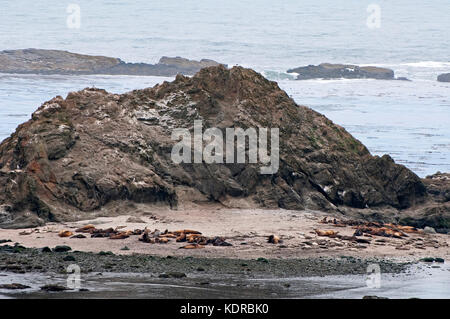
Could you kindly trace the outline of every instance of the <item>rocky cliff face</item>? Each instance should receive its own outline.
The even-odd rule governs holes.
[[[340,206],[360,208],[381,207],[407,208],[423,201],[426,196],[425,186],[415,174],[403,166],[396,164],[389,156],[377,157],[371,155],[365,147],[342,128],[318,113],[304,106],[297,105],[276,83],[268,80],[252,70],[239,67],[228,69],[222,66],[203,68],[192,79],[180,75],[171,83],[165,82],[152,88],[133,91],[122,95],[112,94],[100,89],[87,89],[69,94],[65,100],[59,96],[45,103],[32,115],[32,119],[18,127],[15,133],[0,145],[0,221],[4,227],[39,223],[48,220],[63,220],[100,208],[109,203],[126,201],[182,207],[186,202],[220,202],[227,206],[333,210]],[[174,143],[170,136],[175,128],[192,129],[195,120],[203,120],[203,129],[214,127],[224,130],[229,127],[249,128],[253,127],[280,128],[280,157],[279,170],[274,175],[261,175],[259,169],[262,164],[175,164],[170,157]]]
[[[193,75],[204,67],[220,65],[212,60],[203,59],[200,61],[194,61],[179,57],[174,58],[162,57],[157,64],[135,63],[127,63],[117,58],[101,56],[95,56],[78,54],[59,50],[27,49],[22,50],[10,50],[0,51],[0,72],[5,73],[34,74],[63,74],[67,75],[92,74],[124,75],[159,76],[174,76],[178,74]]]

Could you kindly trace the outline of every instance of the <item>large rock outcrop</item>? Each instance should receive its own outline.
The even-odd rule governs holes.
[[[442,173],[438,172],[423,179],[423,181],[427,189],[429,199],[425,204],[415,208],[410,209],[401,216],[400,222],[421,228],[428,226],[435,228],[436,231],[442,233],[448,233],[450,230],[450,173]]]
[[[407,208],[423,201],[426,196],[425,186],[415,174],[386,155],[382,157],[372,156],[364,146],[344,129],[310,108],[298,105],[274,82],[268,80],[252,70],[239,67],[228,69],[222,66],[203,69],[191,78],[180,75],[171,83],[165,82],[152,88],[134,91],[120,95],[93,88],[71,93],[64,99],[59,96],[45,103],[0,146],[0,223],[5,227],[41,222],[47,220],[62,220],[98,209],[109,203],[126,201],[182,207],[185,202],[217,202],[236,207],[280,207],[290,209],[303,209],[334,210],[340,206],[360,208],[375,207]],[[203,120],[203,129],[216,127],[224,131],[230,127],[250,128],[255,127],[279,128],[279,170],[273,175],[260,174],[260,164],[175,164],[171,159],[172,146],[177,142],[170,139],[174,128],[192,128],[195,120]]]
[[[212,60],[204,59],[200,61],[189,60],[181,57],[172,58],[163,56],[157,64],[135,63],[127,63],[117,58],[101,56],[95,56],[78,54],[59,50],[27,49],[23,50],[10,50],[0,51],[0,73],[7,73],[32,74],[56,74],[75,75],[96,74],[119,75],[160,76],[174,76],[178,74],[193,75],[202,68],[220,64]]]
[[[330,79],[337,79],[342,78],[353,79],[370,78],[374,79],[393,80],[394,79],[394,71],[390,69],[371,66],[365,66],[361,67],[356,65],[338,64],[323,63],[319,65],[311,65],[290,69],[286,72],[291,73],[298,73],[296,80],[321,79],[319,78]],[[400,78],[403,80],[406,78]]]

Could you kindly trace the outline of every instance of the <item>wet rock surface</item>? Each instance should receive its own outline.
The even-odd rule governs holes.
[[[438,172],[423,179],[423,182],[426,187],[429,199],[424,205],[413,208],[404,213],[400,218],[401,223],[421,228],[430,227],[430,231],[434,230],[439,233],[448,233],[450,230],[450,174]]]
[[[69,288],[59,285],[49,284],[51,285],[47,285],[40,287],[41,290],[49,292],[59,292],[63,291],[70,290]]]
[[[30,288],[30,286],[25,285],[18,283],[13,283],[9,284],[2,284],[0,285],[0,289],[17,290],[21,290]]]
[[[123,75],[160,76],[174,76],[177,74],[193,75],[204,67],[219,65],[219,63],[212,60],[204,59],[197,61],[187,59],[179,57],[162,57],[157,64],[135,63],[127,63],[117,58],[98,56],[86,55],[57,50],[29,49],[11,50],[0,51],[0,73],[7,73],[32,74],[59,74],[70,75],[93,74]]]
[[[291,73],[298,73],[296,80],[320,79],[318,78],[331,79],[341,78],[354,79],[365,78],[389,80],[394,80],[394,71],[390,69],[371,66],[363,66],[361,67],[356,65],[338,64],[323,63],[319,65],[311,65],[290,69],[286,72]],[[399,78],[399,80],[408,80],[405,78]]]
[[[221,258],[177,257],[172,256],[160,257],[141,254],[128,255],[98,254],[76,251],[69,254],[76,258],[76,262],[80,267],[82,273],[103,272],[111,272],[150,273],[159,278],[182,278],[192,273],[198,273],[198,269],[202,268],[201,274],[240,274],[259,275],[263,274],[284,277],[296,275],[301,276],[354,274],[365,274],[368,265],[375,262],[380,265],[382,272],[391,273],[397,273],[402,271],[411,263],[394,262],[380,258],[373,258],[361,259],[356,257],[344,256],[333,258],[322,257],[298,259],[268,259],[262,258],[249,260]],[[63,256],[69,253],[45,253],[38,249],[25,248],[19,252],[14,252],[13,246],[0,246],[0,271],[6,271],[19,273],[30,272],[48,273],[46,272],[66,273],[66,268],[73,262],[64,260]]]
[[[56,246],[53,250],[53,252],[67,252],[71,250],[71,247],[64,245],[60,245]]]
[[[438,173],[428,176],[423,180],[425,185],[427,186],[427,191],[430,195],[430,196],[434,197],[437,202],[443,203],[450,202],[450,173],[446,173],[436,172]]]

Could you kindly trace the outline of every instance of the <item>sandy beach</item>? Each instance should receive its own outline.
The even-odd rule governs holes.
[[[424,257],[437,257],[448,259],[450,255],[449,236],[444,234],[412,233],[401,239],[367,235],[360,236],[371,243],[361,243],[316,235],[315,230],[333,230],[344,236],[352,236],[355,230],[352,226],[340,227],[319,222],[325,217],[333,217],[326,213],[311,211],[249,209],[245,210],[212,208],[207,209],[167,210],[155,210],[143,212],[138,216],[126,215],[111,217],[98,217],[93,219],[66,223],[49,223],[45,226],[32,229],[9,230],[5,229],[0,231],[0,239],[12,240],[2,245],[14,243],[31,248],[54,247],[58,245],[69,245],[74,251],[93,252],[110,251],[115,254],[128,255],[137,253],[158,256],[189,256],[213,258],[218,257],[248,259],[263,257],[273,259],[287,259],[345,255],[363,258],[373,257],[384,258],[392,258],[404,261],[414,261]],[[62,238],[58,234],[66,229],[76,235],[75,229],[91,224],[100,229],[120,227],[121,231],[147,228],[152,231],[156,229],[173,231],[183,229],[197,230],[207,237],[224,237],[232,246],[219,246],[207,245],[200,249],[179,249],[187,243],[176,242],[174,238],[163,244],[154,244],[141,242],[136,234],[124,239],[90,238],[90,234],[84,234],[87,238]],[[276,244],[267,243],[270,235],[278,235],[283,242]]]

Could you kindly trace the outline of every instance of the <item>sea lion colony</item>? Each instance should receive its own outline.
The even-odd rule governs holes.
[[[341,241],[367,245],[373,244],[378,245],[384,245],[392,239],[400,239],[401,241],[390,242],[396,246],[396,249],[409,250],[408,245],[418,249],[426,249],[427,247],[448,246],[448,244],[440,242],[432,238],[433,236],[415,227],[388,223],[368,222],[359,220],[347,219],[343,219],[339,220],[335,218],[325,217],[318,220],[319,224],[332,226],[338,228],[344,228],[349,227],[354,230],[353,235],[341,235],[338,230],[322,229],[313,228],[310,234],[315,234],[319,237],[327,237],[335,240],[335,244]],[[226,241],[226,238],[218,236],[206,237],[199,231],[187,229],[172,231],[167,230],[163,231],[156,229],[152,231],[146,227],[144,229],[124,230],[125,226],[118,226],[114,228],[98,229],[93,225],[89,224],[73,230],[62,230],[58,232],[58,237],[69,237],[73,239],[85,239],[89,234],[91,238],[108,238],[114,240],[118,240],[128,238],[131,236],[140,236],[138,240],[143,243],[156,244],[165,244],[171,241],[179,243],[186,243],[179,249],[200,249],[207,245],[220,246],[232,246],[232,244]],[[276,245],[282,244],[286,241],[277,235],[272,234],[267,237],[267,243]],[[319,239],[318,244],[323,245],[333,246],[333,244]],[[34,231],[28,231],[20,233],[26,235],[30,234]],[[303,242],[308,246],[313,246],[310,241]],[[364,248],[364,246],[359,245],[358,248]]]
[[[119,226],[115,228],[98,229],[93,225],[89,224],[75,230],[76,234],[69,230],[63,230],[58,233],[58,237],[66,237],[82,239],[87,237],[81,233],[89,233],[91,238],[125,239],[133,235],[141,235],[139,241],[152,244],[165,244],[172,240],[189,244],[180,247],[180,249],[198,249],[210,244],[214,246],[230,246],[233,244],[226,242],[224,238],[219,236],[211,237],[204,237],[200,231],[186,229],[174,231],[170,231],[166,230],[162,232],[156,228],[153,232],[148,229],[122,230],[125,226]]]
[[[426,247],[437,247],[441,244],[448,247],[448,243],[439,243],[423,230],[412,226],[394,224],[390,223],[369,222],[358,220],[338,220],[335,218],[329,218],[325,217],[318,222],[335,227],[351,227],[354,231],[353,235],[349,236],[339,234],[339,231],[333,230],[327,230],[313,229],[318,236],[326,237],[363,244],[372,244],[373,240],[375,245],[384,245],[390,240],[386,239],[375,239],[378,237],[385,237],[393,239],[401,239],[403,243],[397,243],[396,249],[409,250],[408,245],[412,245],[414,248],[421,249],[426,249]],[[415,236],[411,238],[411,235],[417,235]],[[362,249],[364,246],[360,246]]]

